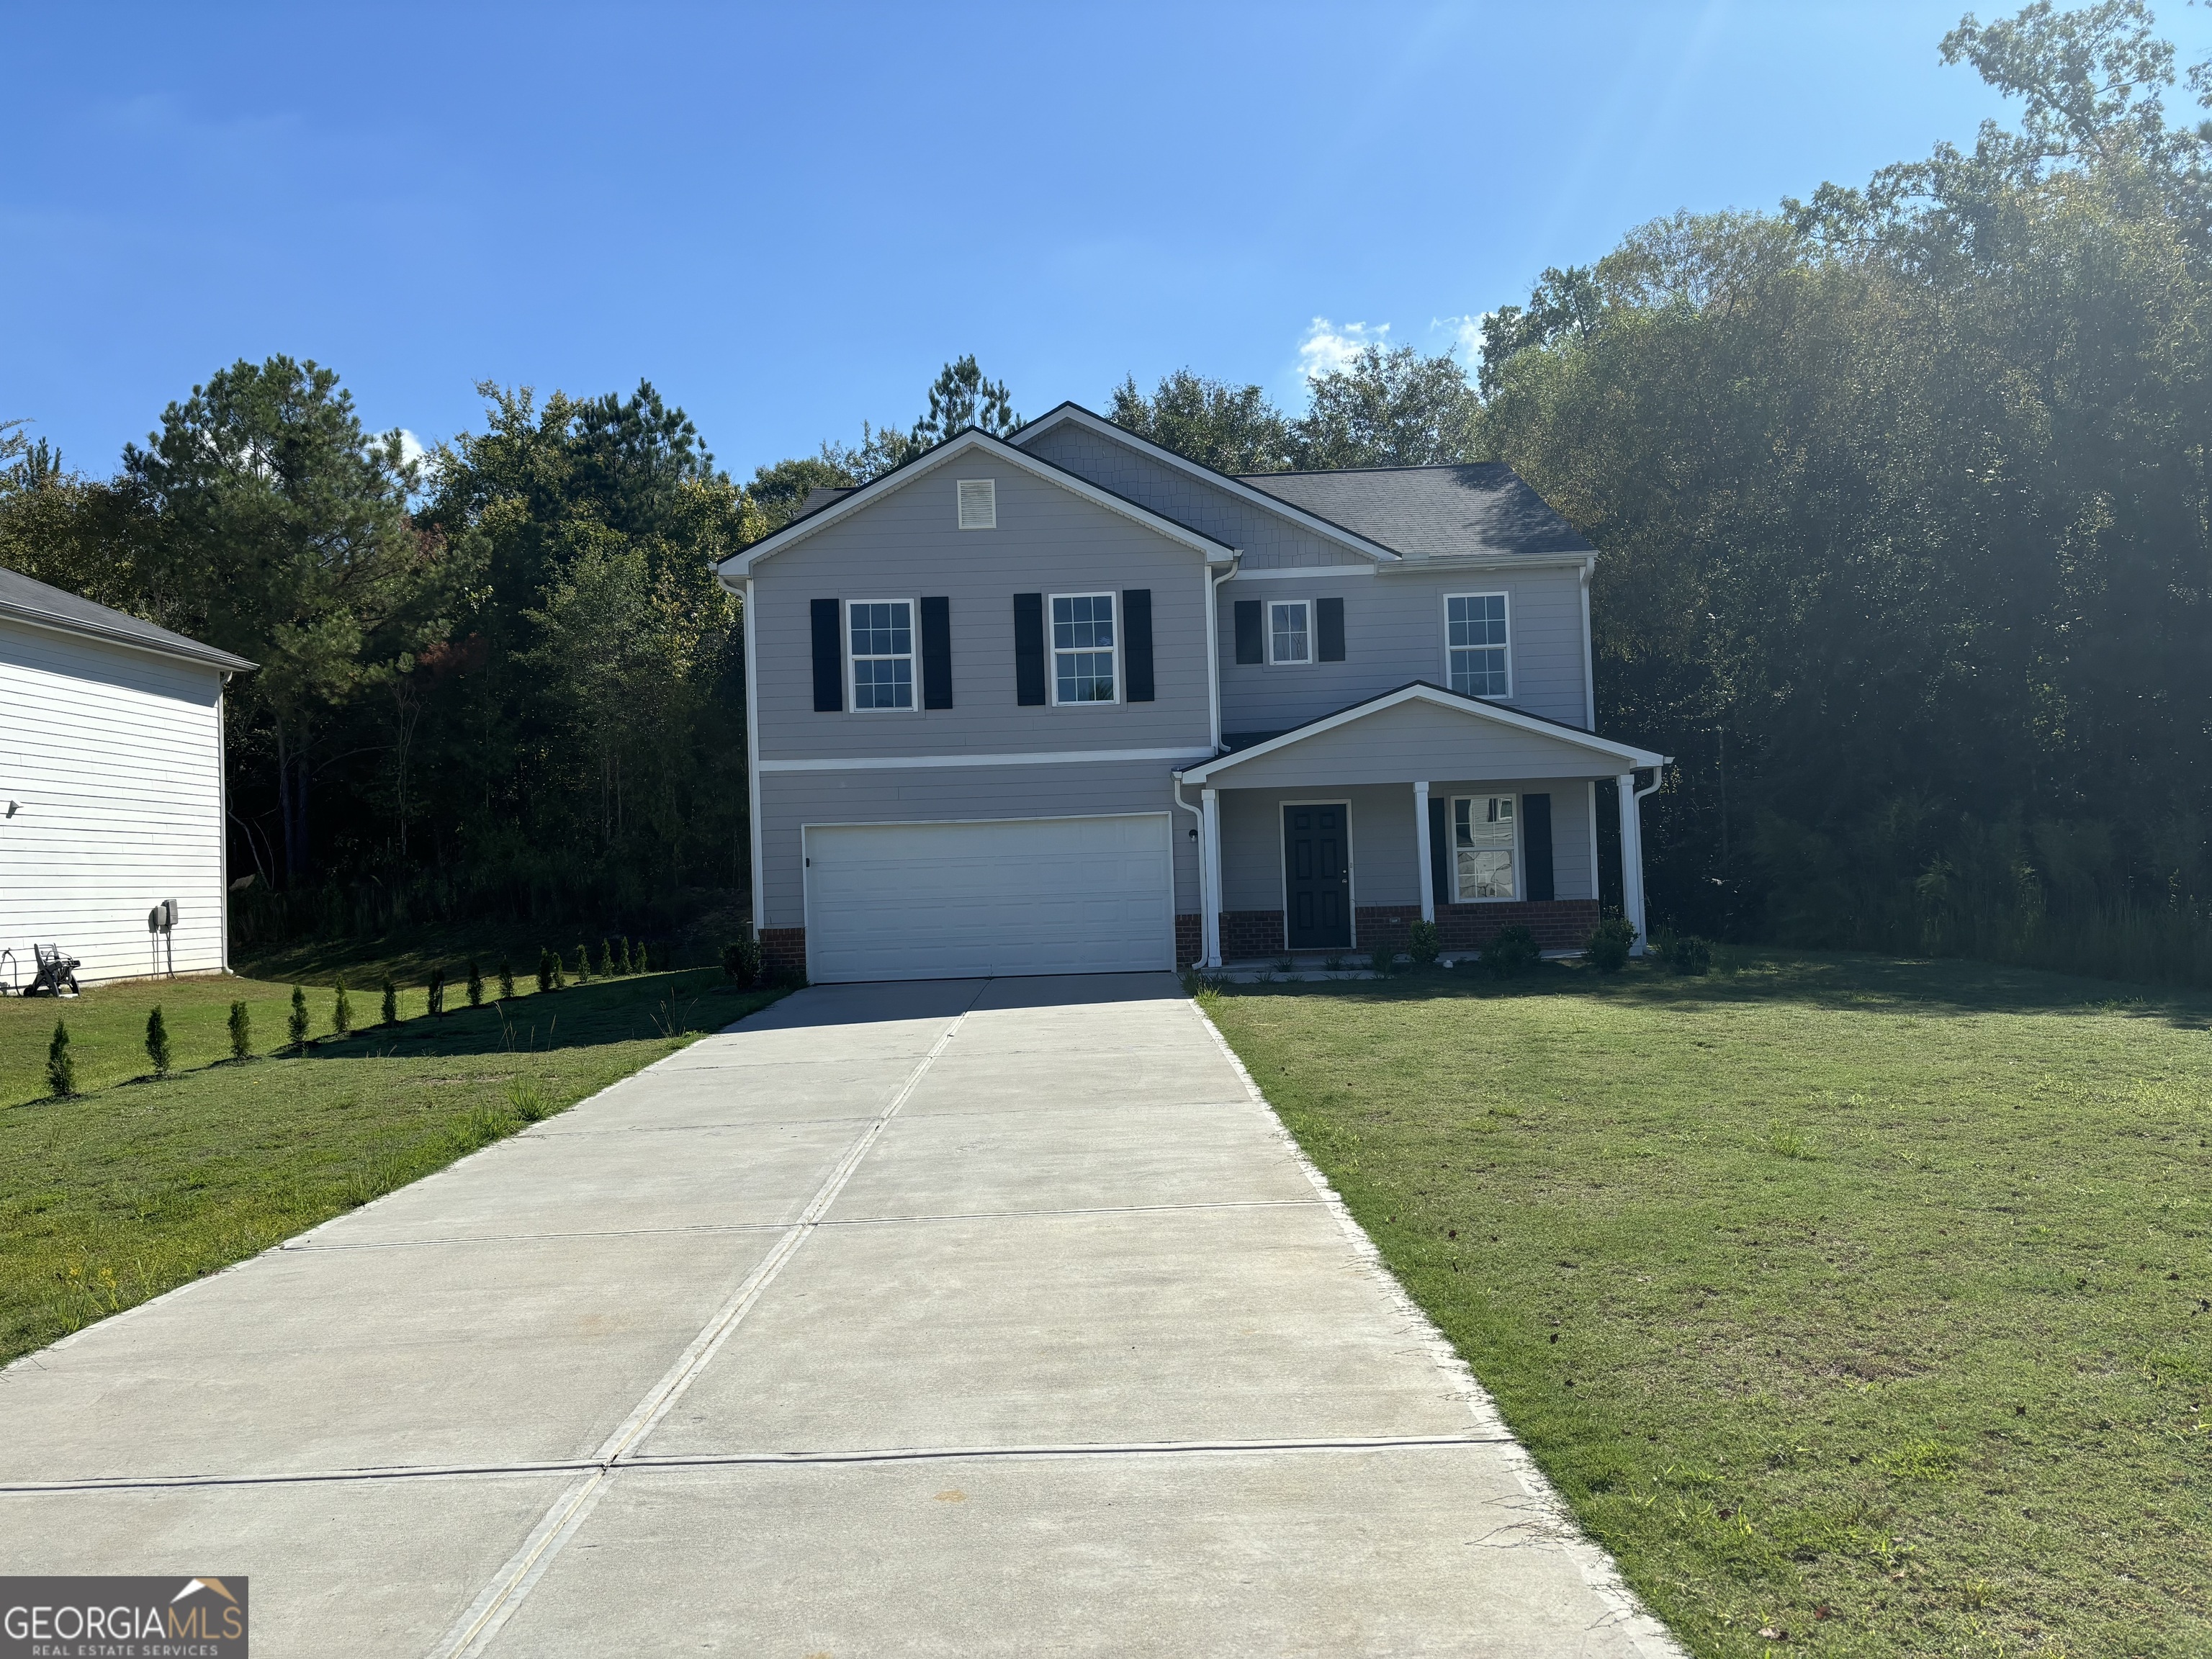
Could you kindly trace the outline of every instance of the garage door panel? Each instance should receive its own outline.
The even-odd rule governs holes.
[[[1170,826],[1164,813],[1096,817],[810,827],[805,830],[809,973],[822,981],[1163,969],[1173,966],[1173,882]]]

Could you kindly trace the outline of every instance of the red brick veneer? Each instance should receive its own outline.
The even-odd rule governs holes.
[[[806,967],[805,928],[759,929],[757,935],[762,949],[764,972],[773,977],[792,973],[804,974]]]
[[[1283,955],[1285,948],[1284,914],[1279,909],[1221,912],[1219,920],[1221,951],[1225,962]]]
[[[1508,925],[1526,927],[1543,951],[1580,951],[1600,919],[1595,901],[1550,901],[1443,905],[1436,911],[1441,945],[1446,951],[1480,950]],[[1222,951],[1225,960],[1245,960],[1285,955],[1283,917],[1279,910],[1226,911],[1221,915]],[[1384,946],[1401,953],[1409,948],[1411,924],[1421,917],[1418,904],[1358,907],[1356,911],[1358,951],[1363,954]]]
[[[1178,914],[1175,918],[1176,966],[1180,968],[1200,962],[1203,958],[1202,918],[1199,914]]]

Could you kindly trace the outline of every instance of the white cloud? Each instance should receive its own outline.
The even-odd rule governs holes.
[[[1449,331],[1453,342],[1446,349],[1471,370],[1480,362],[1482,326],[1488,314],[1470,314],[1431,319],[1430,328],[1432,335]]]
[[[1344,368],[1369,344],[1387,345],[1390,324],[1374,325],[1356,322],[1338,326],[1322,316],[1314,318],[1298,349],[1298,364],[1302,378],[1310,380]]]
[[[426,447],[411,430],[402,428],[398,431],[404,460],[410,462],[421,460],[427,453]]]

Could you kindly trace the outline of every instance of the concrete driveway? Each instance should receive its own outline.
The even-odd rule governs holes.
[[[1569,1528],[1484,1399],[1388,1277],[1202,1018],[1164,975],[811,988],[459,1164],[234,1268],[89,1329],[0,1374],[0,1571],[250,1575],[259,1655],[949,1654],[1651,1655],[1676,1651]]]

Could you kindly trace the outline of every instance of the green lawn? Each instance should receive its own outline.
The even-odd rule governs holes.
[[[1513,984],[1436,972],[1383,982],[1241,987],[1205,1000],[1235,1048],[1418,1301],[1455,1342],[1591,1534],[1614,1552],[1639,1594],[1699,1654],[2204,1656],[2212,1641],[2212,1000],[1966,964],[1731,953],[1711,978],[1680,980],[1641,966],[1614,980],[1560,965]]]
[[[98,988],[73,1001],[0,1001],[0,1363],[271,1244],[411,1181],[521,1127],[529,1115],[559,1109],[775,999],[776,993],[738,993],[713,971],[610,980],[430,1020],[417,988],[402,1010],[416,1017],[290,1056],[229,1061],[225,1024],[231,999],[246,1000],[264,1054],[283,1044],[290,988],[237,980],[145,982]],[[57,1016],[69,1021],[83,1093],[67,1101],[43,1099],[46,1044]],[[151,1080],[142,1045],[146,1012],[159,1000],[171,1029],[177,1074]],[[352,996],[356,1024],[376,1020],[378,996],[366,990]],[[329,1031],[330,992],[310,992],[315,1031]]]

